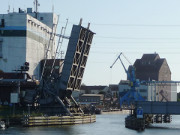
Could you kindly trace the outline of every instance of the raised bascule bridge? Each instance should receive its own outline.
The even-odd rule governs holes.
[[[31,117],[25,117],[24,124],[25,126],[48,125],[52,125],[56,124],[60,125],[67,124],[74,124],[89,123],[97,121],[94,115],[86,115],[80,107],[80,106],[75,100],[72,95],[72,91],[79,91],[80,89],[82,80],[86,65],[91,46],[92,41],[94,33],[89,29],[90,23],[87,28],[81,27],[81,20],[79,25],[73,25],[72,31],[70,36],[67,50],[65,58],[63,63],[62,72],[57,76],[50,75],[48,78],[44,79],[42,72],[42,79],[40,83],[40,87],[38,88],[36,93],[38,93],[32,102],[37,102],[39,106],[38,110],[39,112],[47,115],[48,117],[43,118]],[[40,123],[36,122],[36,119],[40,119]],[[47,123],[42,122],[45,120]],[[44,69],[46,66],[44,63]],[[52,69],[50,73],[53,73]],[[56,59],[53,60],[56,61]]]
[[[86,123],[95,122],[95,116],[89,115],[86,116],[82,110],[79,105],[72,96],[72,92],[75,91],[79,91],[80,89],[82,80],[86,65],[94,33],[90,30],[89,29],[90,23],[87,28],[81,27],[81,21],[79,25],[73,25],[72,31],[70,36],[67,50],[65,58],[63,63],[62,72],[57,76],[50,75],[50,77],[45,79],[44,79],[43,75],[41,81],[40,86],[37,90],[36,101],[39,105],[39,112],[40,112],[49,116],[51,116],[49,119],[53,116],[67,116],[70,121],[65,121],[65,123],[73,124],[78,123]],[[63,117],[60,121],[59,119],[62,117],[55,119],[58,120],[54,123],[63,123]],[[37,123],[32,121],[30,124],[29,122],[25,125],[37,125]],[[24,121],[28,121],[29,117]],[[46,68],[46,65],[44,65],[44,68]]]
[[[40,80],[40,84],[36,88],[29,90],[25,91],[24,97],[19,93],[21,93],[20,82],[17,88],[17,91],[14,95],[12,94],[11,102],[13,106],[3,110],[1,109],[2,116],[0,117],[2,121],[5,121],[6,125],[17,124],[21,124],[25,126],[32,126],[53,125],[78,124],[95,122],[96,120],[95,115],[88,115],[83,112],[79,104],[76,102],[72,96],[72,92],[80,90],[82,80],[86,65],[92,42],[94,33],[89,28],[91,24],[88,24],[87,28],[81,26],[82,21],[81,19],[79,25],[73,25],[70,37],[66,37],[61,30],[61,34],[56,34],[55,31],[51,33],[49,44],[47,47],[47,51],[43,66],[42,72],[42,76]],[[59,52],[59,50],[61,47],[63,39],[64,38],[68,39],[69,41],[65,58],[61,62],[59,69],[63,69],[59,74],[55,73],[55,64],[57,60],[56,57],[52,60],[51,69],[48,75],[44,73],[48,71],[47,65],[48,57],[48,51],[52,41],[53,41],[55,36],[59,36],[55,57]],[[15,101],[12,99],[17,99]]]
[[[77,103],[72,96],[72,92],[75,91],[79,91],[80,89],[82,80],[86,65],[91,45],[94,33],[93,32],[89,30],[89,25],[87,29],[85,28],[80,25],[73,25],[72,31],[71,35],[69,39],[69,42],[66,54],[63,64],[62,72],[57,76],[51,76],[50,78],[43,80],[43,76],[41,83],[42,81],[41,87],[37,90],[39,90],[39,100],[40,108],[41,112],[43,112],[47,114],[55,114],[68,115],[79,114],[79,115],[83,114],[83,112]]]
[[[3,56],[0,52],[0,63],[1,67],[0,72],[0,124],[2,120],[8,125],[15,125],[20,124],[26,126],[53,125],[74,124],[89,123],[97,121],[95,115],[89,115],[85,114],[79,105],[72,96],[72,91],[80,91],[81,84],[92,42],[95,33],[90,30],[90,22],[86,28],[82,26],[82,19],[80,20],[79,25],[73,25],[70,36],[66,36],[65,34],[68,22],[68,18],[65,25],[65,26],[60,29],[60,32],[57,32],[57,28],[59,21],[59,16],[53,13],[44,13],[38,12],[39,3],[38,0],[34,0],[35,11],[33,12],[32,8],[27,8],[27,11],[19,8],[19,12],[17,13],[0,14],[0,42],[1,52],[3,49]],[[60,58],[63,42],[64,39],[69,40],[65,57],[64,59]]]

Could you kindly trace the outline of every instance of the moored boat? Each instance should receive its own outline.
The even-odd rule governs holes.
[[[0,128],[5,128],[5,122],[4,121],[0,121]]]

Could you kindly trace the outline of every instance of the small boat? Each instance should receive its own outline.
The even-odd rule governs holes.
[[[102,109],[96,108],[95,110],[95,114],[101,114],[102,113],[101,110]]]
[[[0,121],[0,128],[5,128],[5,122],[4,121]]]

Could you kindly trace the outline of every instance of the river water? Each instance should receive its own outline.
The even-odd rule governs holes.
[[[40,127],[29,127],[31,128],[23,127],[10,127],[4,130],[0,128],[0,134],[7,135],[180,135],[180,116],[173,116],[173,120],[172,123],[168,124],[154,124],[149,128],[147,128],[143,131],[137,131],[125,128],[124,124],[124,120],[126,116],[127,115],[121,114],[106,114],[102,115],[97,115],[96,122],[94,123],[77,125],[61,126]]]

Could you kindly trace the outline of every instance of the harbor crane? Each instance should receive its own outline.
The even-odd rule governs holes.
[[[128,128],[138,130],[144,130],[146,126],[147,126],[154,123],[169,123],[173,120],[172,119],[171,115],[180,115],[180,102],[172,101],[167,97],[166,93],[162,90],[159,91],[159,88],[156,92],[156,87],[154,93],[153,95],[151,90],[151,101],[145,101],[145,99],[137,92],[137,88],[138,86],[139,88],[140,84],[145,84],[148,86],[155,86],[168,85],[172,86],[173,83],[175,86],[180,83],[179,81],[142,81],[140,82],[137,78],[136,80],[135,72],[135,68],[131,63],[129,66],[128,71],[126,68],[121,58],[122,54],[126,60],[130,63],[126,57],[124,56],[122,52],[121,52],[114,62],[110,68],[112,68],[114,65],[118,60],[119,59],[127,75],[127,80],[129,80],[130,84],[130,89],[125,95],[120,98],[120,107],[123,109],[127,109],[132,110],[130,114],[125,118],[125,127]],[[159,95],[163,96],[160,100]],[[124,108],[127,106],[129,108]]]
[[[131,104],[132,105],[133,105],[135,101],[144,101],[144,98],[138,93],[136,89],[140,86],[140,83],[138,79],[136,79],[135,72],[135,68],[129,61],[122,52],[121,52],[114,62],[110,67],[111,68],[113,68],[114,65],[118,60],[119,59],[124,69],[126,74],[127,74],[127,80],[129,80],[130,84],[130,89],[124,96],[120,98],[120,106],[122,109],[122,105],[128,105],[129,108]],[[126,68],[122,60],[121,59],[121,55],[125,57],[124,58],[130,63],[128,70]]]

